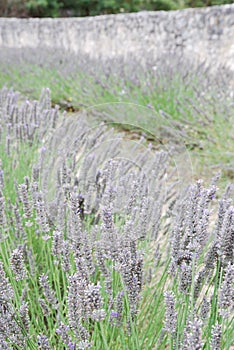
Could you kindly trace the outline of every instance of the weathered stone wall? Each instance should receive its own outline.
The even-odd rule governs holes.
[[[234,5],[227,5],[201,9],[188,9],[180,11],[164,12],[143,12],[128,14],[109,15],[85,18],[33,19],[0,18],[0,52],[6,48],[20,48],[29,47],[42,49],[43,47],[61,49],[79,54],[87,54],[93,59],[112,58],[121,56],[128,59],[132,57],[143,63],[146,58],[156,62],[159,56],[166,53],[182,55],[198,62],[206,60],[213,65],[228,65],[234,72]]]

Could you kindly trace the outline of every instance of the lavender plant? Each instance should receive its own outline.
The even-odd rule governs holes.
[[[58,108],[51,108],[50,90],[44,90],[39,101],[20,104],[14,92],[3,89],[0,94],[1,157],[0,188],[0,314],[0,344],[3,349],[145,349],[231,348],[233,340],[233,219],[232,194],[230,186],[219,201],[216,197],[218,178],[213,179],[207,189],[199,180],[181,192],[181,186],[174,185],[175,177],[170,166],[170,153],[163,151],[157,152],[150,146],[144,146],[145,138],[129,144],[129,157],[121,147],[126,144],[120,134],[104,125],[91,128],[84,118],[76,128],[77,122],[59,113]],[[212,222],[217,207],[217,221]]]
[[[89,110],[91,120],[101,120],[127,130],[138,132],[144,128],[147,138],[157,144],[181,144],[184,140],[188,149],[193,150],[191,154],[194,166],[204,177],[217,169],[222,169],[225,176],[229,179],[233,179],[232,147],[233,141],[232,135],[233,115],[233,72],[226,67],[209,66],[204,62],[198,65],[194,62],[176,54],[162,54],[156,62],[152,60],[152,56],[144,57],[146,63],[143,68],[138,61],[130,57],[107,60],[95,61],[84,55],[74,56],[70,53],[68,58],[65,52],[53,51],[45,48],[39,52],[32,49],[10,49],[4,48],[0,60],[3,70],[1,84],[7,83],[36,98],[39,95],[41,88],[49,85],[52,90],[52,101],[59,104],[69,111],[79,110]],[[7,139],[6,147],[10,146],[10,139]],[[210,170],[207,175],[207,161]],[[227,142],[221,142],[224,136]],[[27,82],[25,87],[25,78]]]

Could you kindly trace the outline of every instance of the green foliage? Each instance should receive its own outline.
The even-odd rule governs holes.
[[[118,1],[114,0],[101,0],[103,1],[91,0],[92,1],[86,0],[75,1],[69,0],[62,0],[64,10],[68,9],[72,11],[74,15],[82,16],[86,16],[103,14],[107,14],[123,12],[132,12],[140,10],[140,4],[141,4],[140,0],[133,1],[131,0],[125,1],[127,0],[122,0]]]
[[[29,15],[36,17],[58,17],[59,13],[59,8],[60,10],[62,3],[56,0],[30,0],[26,3],[26,7],[29,12]]]
[[[163,11],[175,10],[179,8],[180,6],[179,1],[177,0],[148,0],[141,4],[142,9],[152,11],[156,11],[165,10]]]
[[[193,7],[191,8],[200,7],[214,6],[217,5],[232,4],[233,2],[233,0],[186,0],[183,2],[183,6],[184,8]]]
[[[99,0],[31,0],[26,0],[22,1],[16,0],[9,2],[2,0],[0,3],[0,16],[33,17],[55,17],[78,16],[92,16],[106,14],[111,14],[132,12],[136,12],[144,10],[153,11],[165,10],[166,11],[192,7],[203,7],[215,5],[229,4],[233,3],[233,0]]]

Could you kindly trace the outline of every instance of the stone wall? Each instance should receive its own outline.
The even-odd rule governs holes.
[[[34,19],[0,18],[0,52],[6,48],[23,48],[27,47],[43,49],[44,47],[52,49],[61,49],[78,54],[88,54],[92,59],[115,58],[120,56],[128,60],[132,58],[137,59],[142,63],[147,59],[155,62],[160,55],[171,54],[183,55],[197,62],[205,60],[213,65],[226,65],[234,71],[234,4],[200,9],[188,9],[180,11],[161,12],[143,12],[128,14],[108,15],[84,18]]]

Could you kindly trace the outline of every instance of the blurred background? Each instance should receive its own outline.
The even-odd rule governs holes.
[[[192,7],[203,7],[227,4],[232,4],[234,0],[133,0],[66,0],[0,0],[0,17],[62,17],[83,16],[92,16],[106,14],[112,14],[128,12],[150,11],[166,10],[164,11],[174,10]]]

